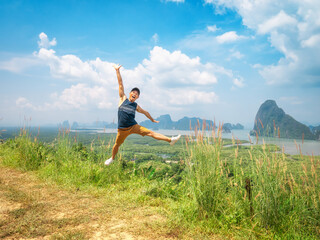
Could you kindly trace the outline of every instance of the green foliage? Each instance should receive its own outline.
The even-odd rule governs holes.
[[[27,171],[36,171],[43,179],[50,179],[64,185],[73,186],[77,188],[89,187],[106,188],[119,185],[126,195],[138,184],[141,188],[140,200],[154,198],[169,204],[165,209],[175,224],[207,234],[219,231],[223,233],[232,232],[231,237],[249,238],[294,239],[316,239],[320,232],[320,186],[319,182],[320,164],[320,157],[292,156],[279,153],[279,148],[273,145],[240,146],[233,140],[224,140],[217,136],[206,138],[200,135],[184,144],[180,142],[173,147],[146,137],[130,136],[120,150],[117,160],[107,168],[102,164],[111,154],[114,138],[112,134],[96,137],[72,134],[67,132],[61,132],[54,137],[47,135],[47,139],[52,138],[49,142],[41,141],[26,131],[22,131],[19,136],[0,144],[0,163]],[[232,147],[222,147],[232,142]]]
[[[320,189],[318,176],[320,168],[320,159],[314,157],[297,159],[303,164],[303,171],[291,170],[286,154],[278,153],[278,147],[262,145],[257,147],[237,147],[222,149],[222,140],[214,140],[209,138],[205,140],[201,139],[194,143],[189,145],[189,151],[187,163],[187,186],[186,193],[190,196],[183,201],[189,202],[183,214],[183,218],[189,219],[189,221],[200,222],[202,226],[218,226],[227,230],[231,228],[246,228],[250,226],[256,229],[251,237],[257,237],[263,230],[272,232],[275,238],[306,238],[314,239],[319,235],[320,223]],[[216,142],[213,146],[210,142]]]
[[[29,137],[25,131],[19,138],[18,136],[15,140],[8,140],[4,145],[8,147],[6,150],[10,152],[9,154],[12,159],[8,159],[7,164],[12,166],[17,167],[23,170],[36,170],[40,168],[42,164],[46,159],[46,155],[48,154],[49,150],[43,143],[39,143],[35,141],[34,142],[30,140],[30,135]]]

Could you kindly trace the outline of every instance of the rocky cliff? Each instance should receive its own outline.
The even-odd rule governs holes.
[[[278,137],[286,138],[303,139],[301,138],[314,140],[316,137],[310,130],[307,126],[297,121],[289,115],[285,113],[283,109],[279,108],[274,100],[266,100],[260,107],[257,113],[255,118],[254,131],[258,133],[261,136]]]

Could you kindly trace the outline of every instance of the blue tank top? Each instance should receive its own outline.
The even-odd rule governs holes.
[[[136,124],[138,124],[137,123],[134,118],[135,118],[135,112],[137,107],[137,103],[133,102],[130,102],[127,97],[127,99],[119,106],[118,111],[118,129],[130,127]]]

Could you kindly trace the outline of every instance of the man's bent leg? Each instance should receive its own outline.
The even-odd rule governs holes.
[[[124,129],[122,130],[118,129],[118,132],[115,143],[112,150],[112,157],[108,159],[105,161],[105,165],[109,165],[114,161],[115,157],[118,152],[119,148],[126,138],[127,136],[131,134],[130,129]]]
[[[115,157],[118,152],[118,150],[121,145],[122,144],[119,145],[115,143],[112,150],[112,159],[115,159]]]

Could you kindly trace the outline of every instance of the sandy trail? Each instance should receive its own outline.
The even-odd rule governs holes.
[[[108,202],[104,196],[99,196],[81,191],[64,189],[54,184],[41,181],[30,172],[26,173],[16,170],[0,166],[0,239],[174,239],[181,236],[166,227],[166,219],[162,216],[156,213],[156,210],[150,207],[124,206],[122,203]]]

